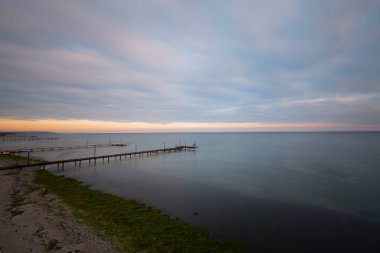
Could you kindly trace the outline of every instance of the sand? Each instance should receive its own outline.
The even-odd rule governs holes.
[[[82,222],[73,217],[71,209],[67,206],[54,194],[48,193],[42,188],[33,183],[34,171],[38,168],[30,168],[23,170],[14,170],[0,171],[0,253],[11,252],[85,252],[115,252],[110,243],[103,240],[91,229]],[[17,163],[9,159],[0,158],[0,167]]]

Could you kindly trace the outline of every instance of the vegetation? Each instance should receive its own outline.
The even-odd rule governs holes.
[[[9,154],[0,154],[0,158],[11,159],[15,161],[20,161],[25,162],[23,161],[27,162],[28,158],[27,160],[27,157],[25,157]]]
[[[21,156],[17,155],[9,154],[0,154],[0,159],[4,158],[5,159],[11,159],[15,161],[22,162],[26,164],[28,162],[28,158],[26,157]],[[42,160],[34,159],[31,158],[29,159],[30,163],[37,163],[42,162]]]
[[[50,191],[61,197],[64,202],[73,207],[75,214],[98,231],[102,231],[103,235],[114,244],[116,248],[122,251],[133,252],[234,252],[242,252],[241,248],[234,242],[228,241],[223,242],[210,239],[208,234],[207,229],[195,226],[172,218],[166,215],[161,214],[160,210],[155,209],[132,200],[126,200],[116,196],[89,189],[89,187],[81,184],[75,180],[61,176],[56,176],[45,170],[38,170],[36,173],[36,182],[43,185]]]

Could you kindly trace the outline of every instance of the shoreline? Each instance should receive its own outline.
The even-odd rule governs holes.
[[[100,250],[100,252],[114,252],[110,244],[120,252],[133,252],[141,250],[148,252],[166,252],[170,251],[183,252],[242,252],[241,248],[235,243],[231,241],[218,241],[210,239],[207,229],[183,222],[162,214],[161,211],[132,200],[126,200],[113,195],[89,189],[88,186],[83,186],[77,181],[66,177],[56,176],[45,170],[28,169],[24,170],[12,170],[12,172],[3,171],[0,176],[14,178],[7,180],[13,181],[18,177],[28,175],[29,179],[28,183],[32,185],[36,182],[39,187],[43,186],[44,190],[33,190],[33,196],[38,195],[40,199],[34,202],[51,202],[51,198],[56,199],[65,204],[69,216],[82,221],[82,226],[86,226],[88,230],[92,230],[97,237],[95,241],[99,242],[99,247],[108,247],[108,250]],[[61,239],[51,239],[33,247],[45,248],[57,247],[58,252],[69,252],[60,250],[67,246],[65,241]],[[5,159],[0,155],[0,164],[16,162],[10,158]],[[11,222],[8,226],[10,231],[14,227],[12,223],[12,211],[7,213]],[[43,213],[37,216],[49,216],[52,211],[46,209]],[[12,192],[7,186],[9,202],[11,206]],[[38,234],[37,229],[30,235],[32,242]],[[87,247],[79,252],[95,252],[94,250],[86,251]],[[0,247],[4,249],[2,241],[0,237]],[[105,237],[104,245],[100,244]],[[24,216],[23,212],[16,216]],[[4,198],[4,192],[0,195]],[[33,182],[32,176],[36,177]],[[18,209],[15,209],[16,215]]]

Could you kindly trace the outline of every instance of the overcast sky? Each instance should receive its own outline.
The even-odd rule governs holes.
[[[283,126],[297,126],[296,130],[318,129],[327,130],[380,130],[380,0],[313,0],[213,1],[68,1],[34,0],[6,1],[0,0],[0,119],[3,123],[51,120],[55,122],[88,122],[148,124],[155,126],[192,123],[201,131],[205,127],[231,126],[231,130],[238,129],[239,124],[252,124],[246,130],[255,130],[254,125],[259,123],[262,131],[278,125],[278,130],[287,130]],[[9,130],[0,126],[0,130]]]

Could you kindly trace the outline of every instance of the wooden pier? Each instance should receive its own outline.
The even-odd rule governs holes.
[[[130,144],[122,143],[117,143],[113,144],[100,144],[76,146],[66,146],[52,147],[48,147],[32,148],[13,150],[9,152],[11,153],[16,153],[35,152],[40,152],[53,151],[70,150],[81,149],[92,148],[111,147],[124,147],[129,145]]]
[[[97,156],[70,159],[53,161],[49,161],[33,163],[20,165],[16,165],[5,167],[0,167],[0,170],[17,169],[32,167],[42,167],[44,170],[46,165],[54,165],[61,166],[63,169],[66,163],[73,163],[76,165],[81,165],[82,162],[87,161],[90,165],[92,161],[95,165],[98,159],[99,160],[110,162],[110,158],[118,159],[116,158],[122,159],[122,157],[127,158],[127,157],[132,158],[132,156],[136,157],[137,156],[141,157],[145,155],[149,155],[161,153],[186,151],[189,150],[193,151],[199,147],[194,144],[193,146],[178,146],[171,148],[156,149],[152,150],[138,151],[126,153],[113,154],[109,155]]]
[[[3,142],[21,142],[34,141],[51,140],[58,140],[58,137],[47,137],[29,136],[21,136],[15,135],[17,136],[10,136],[4,135],[0,137],[0,138],[2,141]]]

